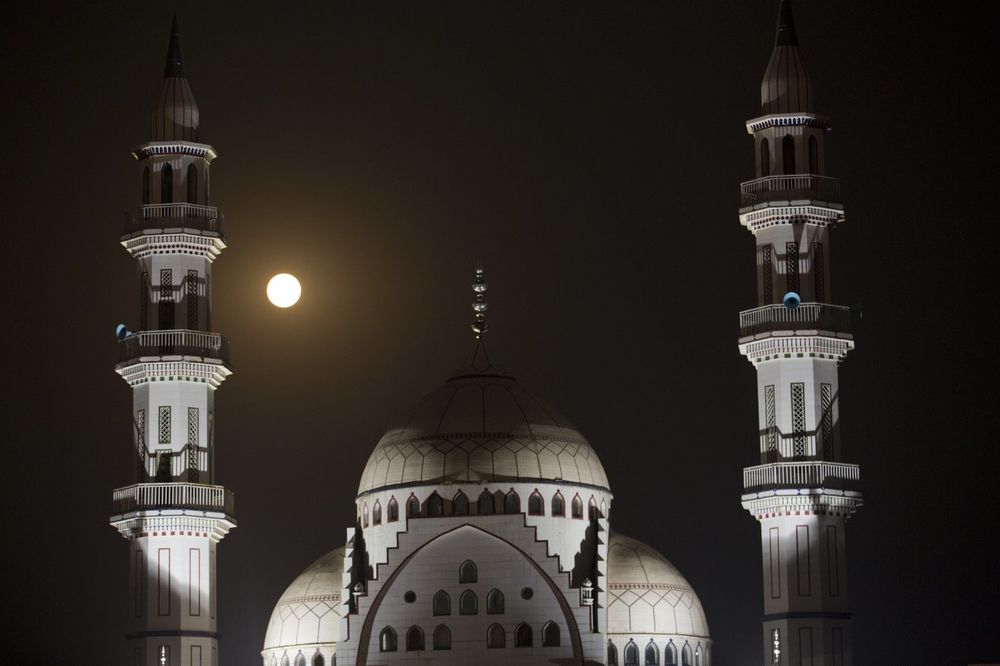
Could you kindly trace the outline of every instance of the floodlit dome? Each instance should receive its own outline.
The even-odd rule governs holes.
[[[654,549],[636,540],[613,532],[609,541],[607,570],[608,588],[608,633],[631,636],[665,634],[673,636],[690,636],[708,638],[710,634],[703,607],[694,590],[676,567]]]
[[[341,617],[341,593],[344,564],[344,548],[337,548],[320,557],[308,567],[292,582],[279,599],[272,613],[267,629],[262,653],[266,664],[271,663],[271,656],[277,664],[285,653],[293,664],[296,656],[300,651],[311,665],[317,652],[322,653],[326,664],[332,663],[331,657],[339,637],[339,624]]]
[[[526,391],[515,379],[490,364],[484,345],[479,344],[472,366],[461,371],[421,401],[404,424],[385,433],[368,460],[359,485],[359,494],[398,484],[434,484],[448,482],[486,482],[540,480],[585,484],[609,490],[605,471],[596,454],[587,441],[565,417]]]

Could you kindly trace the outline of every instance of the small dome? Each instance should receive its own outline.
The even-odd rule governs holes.
[[[677,568],[658,552],[643,543],[613,532],[609,540],[607,573],[608,587],[608,634],[640,635],[659,634],[694,636],[708,638],[710,634],[704,610],[695,592]]]
[[[263,650],[285,649],[294,652],[299,650],[311,654],[313,649],[321,645],[334,645],[338,640],[341,615],[341,592],[344,567],[344,548],[337,548],[320,557],[302,572],[288,587],[278,601],[272,613],[265,636]]]
[[[457,375],[422,400],[404,425],[387,431],[370,456],[359,485],[359,494],[392,485],[452,482],[488,482],[546,480],[582,483],[608,489],[608,481],[603,467],[591,446],[567,419],[528,392],[511,377],[489,365],[479,367],[473,366]]]

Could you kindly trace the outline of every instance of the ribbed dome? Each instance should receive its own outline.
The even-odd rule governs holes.
[[[566,418],[528,392],[511,377],[489,364],[481,345],[473,364],[424,398],[401,427],[391,429],[383,436],[370,456],[359,485],[359,494],[387,486],[449,482],[478,482],[536,480],[576,482],[609,489],[606,474],[596,454],[585,439]]]
[[[341,608],[342,581],[344,566],[344,548],[337,548],[320,557],[302,572],[283,593],[273,610],[268,626],[263,647],[264,651],[279,648],[294,648],[305,651],[305,647],[310,646],[335,644],[338,640]]]
[[[199,110],[188,82],[184,75],[179,40],[179,31],[176,17],[174,16],[164,76],[160,92],[151,114],[152,134],[152,141],[189,141],[194,142],[198,141]]]
[[[763,115],[786,113],[813,112],[813,97],[811,81],[799,49],[792,14],[790,0],[782,0],[779,7],[779,14],[775,46],[761,84],[761,105]]]
[[[647,545],[613,532],[609,540],[607,573],[608,587],[608,633],[613,634],[640,635],[656,634],[689,635],[708,638],[710,634],[703,607],[694,590],[680,572],[663,556]]]

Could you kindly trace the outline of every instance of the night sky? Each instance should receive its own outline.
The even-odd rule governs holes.
[[[737,350],[737,312],[755,306],[753,237],[738,223],[738,185],[753,176],[753,150],[743,122],[759,113],[759,84],[773,43],[776,3],[769,0],[636,3],[314,3],[22,3],[5,11],[2,32],[5,310],[4,662],[110,664],[123,652],[129,547],[108,523],[112,489],[133,482],[129,387],[115,374],[114,325],[138,318],[136,266],[118,244],[123,215],[139,203],[138,170],[128,151],[149,139],[149,111],[160,85],[172,11],[179,15],[185,68],[201,110],[201,140],[216,146],[211,199],[225,212],[228,249],[214,265],[214,328],[230,338],[235,372],[216,395],[217,481],[235,490],[238,527],[220,545],[222,664],[255,665],[273,603],[302,568],[344,539],[361,470],[378,437],[472,354],[470,273],[481,257],[490,280],[491,351],[500,364],[574,421],[600,454],[615,494],[613,529],[649,543],[678,565],[707,608],[717,665],[760,664],[761,581],[758,524],[740,507],[741,467],[758,462],[754,370]],[[848,524],[856,664],[955,664],[1000,660],[998,535],[996,215],[995,74],[986,63],[996,39],[986,3],[849,2],[797,2],[796,23],[821,112],[833,117],[826,170],[843,180],[848,221],[833,236],[833,298],[861,309],[856,348],[841,369],[842,432],[847,460],[861,465],[866,505]],[[298,275],[305,291],[299,306],[280,312],[264,299],[266,279],[282,270]]]

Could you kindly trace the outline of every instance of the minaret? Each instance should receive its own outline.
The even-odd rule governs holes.
[[[745,124],[753,138],[757,177],[741,185],[740,223],[755,235],[758,307],[740,313],[740,350],[757,369],[760,465],[744,469],[742,504],[761,524],[764,613],[763,622],[764,665],[772,666],[850,666],[852,637],[847,584],[845,522],[861,504],[858,466],[844,463],[840,439],[838,366],[854,346],[851,313],[848,307],[833,304],[831,293],[830,231],[845,219],[838,179],[827,176],[824,167],[824,140],[830,119],[815,112],[812,86],[799,50],[789,0],[781,0],[775,45],[761,85],[762,115]]]
[[[114,491],[112,523],[129,542],[128,664],[132,666],[217,666],[216,544],[234,527],[232,492],[214,483],[214,393],[230,372],[227,340],[211,330],[211,266],[226,245],[222,235],[222,215],[209,202],[209,168],[216,154],[211,146],[198,141],[199,112],[183,70],[176,17],[173,22],[163,84],[152,114],[152,141],[135,148],[142,197],[137,216],[128,220],[121,243],[138,264],[139,309],[136,333],[119,326],[120,361],[115,368],[132,389],[136,483]]]

